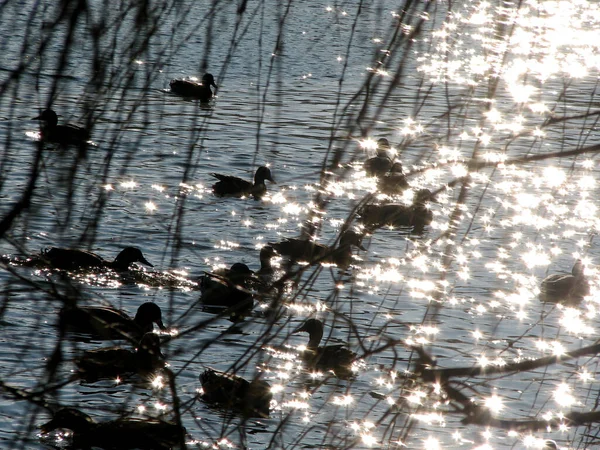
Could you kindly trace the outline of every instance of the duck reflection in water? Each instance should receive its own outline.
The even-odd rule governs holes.
[[[144,302],[138,309],[133,319],[124,312],[114,308],[98,306],[90,307],[67,306],[60,310],[59,325],[70,331],[88,334],[98,339],[126,339],[137,343],[145,333],[153,331],[153,323],[163,330],[167,329],[162,320],[162,310],[157,304],[150,302]]]
[[[79,376],[86,381],[93,382],[103,378],[112,378],[135,374],[146,377],[151,375],[157,370],[165,366],[164,357],[160,348],[160,340],[159,336],[153,333],[146,333],[140,341],[135,351],[131,351],[120,347],[111,347],[87,351],[79,358],[75,361],[78,368]]]
[[[339,378],[348,378],[354,375],[352,368],[353,362],[358,359],[356,354],[341,344],[337,345],[319,346],[323,336],[324,328],[323,324],[320,320],[314,319],[308,319],[304,324],[296,329],[293,333],[307,332],[309,335],[309,341],[307,347],[302,354],[302,358],[309,368],[327,371],[331,371]]]
[[[209,368],[202,373],[199,377],[202,385],[202,391],[201,398],[206,402],[210,404],[214,404],[235,412],[239,412],[246,417],[269,417],[270,405],[272,398],[271,385],[265,381],[257,379],[249,381],[239,376],[222,372]]]
[[[539,297],[541,302],[556,303],[563,303],[569,305],[575,305],[580,303],[584,297],[590,294],[590,286],[585,273],[585,268],[582,261],[578,259],[573,266],[571,274],[555,274],[547,276],[541,283]]]
[[[67,429],[72,431],[72,442],[69,448],[84,449],[97,448],[115,450],[141,449],[146,450],[167,450],[180,443],[185,437],[186,429],[173,423],[154,419],[120,418],[112,421],[97,423],[88,415],[75,408],[63,408],[58,410],[50,421],[41,426],[41,434],[47,434],[59,429]]]

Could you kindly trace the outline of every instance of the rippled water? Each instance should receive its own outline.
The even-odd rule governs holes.
[[[595,343],[598,299],[596,104],[599,6],[585,2],[463,2],[459,5],[427,2],[393,11],[386,2],[327,4],[311,1],[281,5],[277,2],[203,5],[199,2],[148,4],[147,21],[135,23],[137,10],[92,1],[79,22],[61,77],[56,77],[69,20],[54,21],[57,6],[7,1],[0,10],[3,29],[11,31],[0,40],[4,55],[0,104],[0,213],[3,219],[25,192],[37,149],[37,121],[30,120],[51,101],[60,121],[94,125],[87,158],[77,158],[77,150],[44,147],[32,201],[0,241],[0,253],[21,255],[58,245],[92,249],[110,260],[126,245],[138,246],[155,266],[142,284],[126,279],[71,279],[26,267],[2,266],[1,381],[11,389],[0,390],[0,441],[3,447],[47,448],[53,441],[38,438],[39,426],[49,418],[39,398],[25,398],[47,384],[45,367],[57,344],[57,317],[62,295],[90,304],[111,304],[132,314],[144,300],[158,303],[177,334],[162,348],[173,371],[189,446],[268,448],[542,448],[545,439],[554,439],[561,448],[591,448],[596,440],[596,426],[550,425],[536,431],[517,429],[520,420],[548,420],[573,411],[593,411],[597,404],[596,359],[591,354],[533,370],[458,378],[449,384],[496,418],[514,422],[506,430],[491,421],[479,426],[486,414],[467,415],[466,406],[417,374],[420,361],[411,346],[423,346],[439,367],[493,367],[568,352]],[[202,309],[196,289],[159,287],[161,271],[177,269],[194,281],[206,271],[241,261],[258,270],[260,246],[297,235],[321,193],[319,242],[332,243],[358,203],[376,190],[376,183],[363,175],[362,162],[374,152],[370,142],[386,136],[398,152],[411,187],[437,191],[433,222],[420,236],[403,229],[381,229],[367,235],[350,271],[323,266],[308,269],[297,286],[284,295],[279,317],[257,306],[248,320],[235,325]],[[172,418],[173,399],[167,389],[107,381],[91,384],[72,381],[43,396],[47,405],[78,406],[99,421],[145,412]],[[275,388],[271,418],[243,422],[196,399],[200,373],[208,366],[253,378],[258,372]],[[322,318],[329,343],[346,343],[365,360],[353,379],[316,378],[306,373],[293,351],[307,336],[291,333],[308,316]],[[550,273],[568,273],[578,257],[584,261],[592,293],[575,307],[539,303],[539,282]],[[251,178],[257,165],[269,164],[276,180],[263,201],[214,197],[212,171]],[[206,107],[167,92],[172,77],[201,76],[205,70],[216,75],[218,99]],[[73,359],[85,349],[104,347],[106,342],[65,339],[56,384],[66,381],[75,369]],[[90,30],[102,20],[106,29],[97,46]],[[291,346],[288,358],[262,347]],[[412,190],[394,201],[410,202]],[[71,18],[76,6],[65,1]]]

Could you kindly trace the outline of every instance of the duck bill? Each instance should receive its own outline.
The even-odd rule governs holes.
[[[277,184],[275,180],[274,181],[273,177],[268,177],[270,178],[267,178],[271,183],[276,184]]]
[[[162,319],[161,321],[160,319],[155,322],[160,329],[164,331],[165,329],[166,331],[166,327],[162,321]]]
[[[358,248],[363,251],[367,251],[367,249],[361,244],[363,243],[361,243],[357,245]]]
[[[148,261],[142,256],[139,261],[140,262],[150,267],[154,267],[153,264],[152,264]]]
[[[54,423],[54,419],[53,419],[48,422],[44,424],[40,427],[40,430],[42,434],[46,434],[58,428],[58,426]]]
[[[302,325],[292,332],[294,334],[302,332],[306,332],[306,325],[304,324]]]

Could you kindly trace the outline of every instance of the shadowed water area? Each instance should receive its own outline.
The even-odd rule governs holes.
[[[425,449],[593,448],[598,442],[597,336],[599,303],[597,94],[600,6],[586,2],[283,2],[164,2],[118,3],[89,0],[58,2],[8,1],[0,5],[2,63],[0,74],[0,447],[33,449],[90,447],[294,449],[420,448]],[[65,423],[82,417],[65,408],[76,408],[93,419],[73,435]],[[161,307],[161,318],[135,314],[148,301]],[[190,90],[171,91],[174,78],[192,83]],[[210,96],[202,82],[208,72],[215,77]],[[47,119],[47,108],[58,113],[58,126]],[[125,429],[117,444],[104,437]],[[260,166],[269,167],[270,176],[254,177]],[[63,253],[58,247],[95,253]],[[147,444],[139,435],[157,436]],[[117,330],[110,322],[119,313]]]

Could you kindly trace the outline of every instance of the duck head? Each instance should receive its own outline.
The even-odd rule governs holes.
[[[307,332],[309,335],[309,342],[307,346],[308,349],[317,349],[323,335],[324,329],[323,323],[317,319],[308,319],[300,327],[296,329],[293,333]]]
[[[55,111],[51,109],[46,109],[38,116],[33,118],[33,120],[39,120],[45,123],[45,126],[49,128],[55,127],[58,123],[58,119],[57,115]]]
[[[161,330],[165,330],[166,328],[162,320],[162,313],[161,308],[156,304],[151,302],[148,302],[141,304],[137,311],[134,320],[142,329],[146,329],[154,323],[156,323]]]
[[[343,232],[343,233],[340,239],[339,247],[341,248],[343,247],[354,246],[358,248],[363,251],[368,251],[362,244],[363,235],[360,234],[352,230],[347,230]]]
[[[377,156],[382,157],[387,157],[387,151],[391,149],[391,146],[389,142],[386,138],[379,138],[377,142],[377,147],[376,152]]]
[[[144,334],[138,346],[137,351],[138,354],[147,355],[154,357],[158,357],[164,359],[164,356],[161,351],[160,346],[160,339],[158,335],[152,332],[149,332]]]
[[[142,253],[140,249],[135,247],[127,247],[122,250],[114,260],[113,265],[119,268],[128,268],[131,263],[138,262],[146,265],[150,267],[154,267],[151,263],[146,260]]]
[[[212,86],[216,88],[218,88],[218,87],[215,83],[215,81],[213,75],[209,73],[207,73],[203,75],[202,80],[202,84],[206,86]]]
[[[255,174],[254,180],[254,184],[256,185],[260,184],[264,184],[265,180],[268,180],[273,183],[276,184],[276,183],[272,176],[271,172],[269,168],[265,166],[260,166],[257,170]]]

